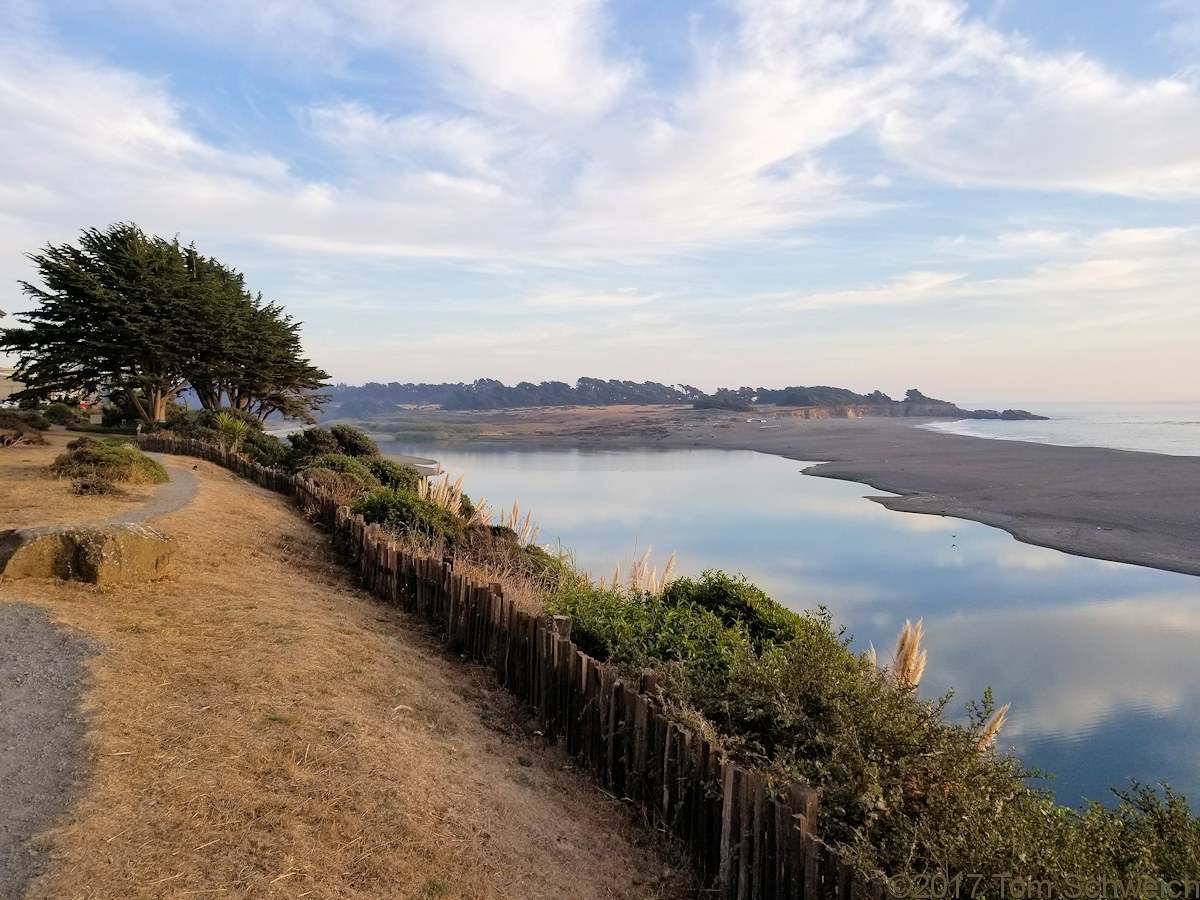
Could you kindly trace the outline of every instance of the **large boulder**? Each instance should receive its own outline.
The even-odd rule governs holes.
[[[144,525],[134,524],[87,526],[55,526],[0,531],[0,574],[10,578],[38,578],[55,577],[98,584],[153,580],[166,574],[175,543],[172,538]]]

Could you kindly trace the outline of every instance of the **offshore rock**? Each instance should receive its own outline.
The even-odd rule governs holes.
[[[10,578],[58,578],[100,584],[155,580],[166,575],[175,544],[172,538],[144,525],[134,524],[55,526],[0,531],[0,574]]]

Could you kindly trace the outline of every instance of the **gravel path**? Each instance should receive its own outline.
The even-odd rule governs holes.
[[[178,510],[190,502],[197,490],[198,480],[190,469],[181,465],[172,465],[169,469],[170,481],[156,489],[149,502],[135,510],[129,510],[107,519],[89,522],[84,524],[100,525],[130,523],[137,523]],[[169,459],[177,460],[181,458],[155,453],[145,454],[163,464]]]
[[[0,900],[21,897],[30,880],[42,872],[47,861],[33,839],[52,825],[69,808],[87,773],[84,747],[85,722],[79,711],[86,660],[101,650],[58,629],[43,609],[25,602],[0,603]],[[199,481],[190,469],[173,464],[170,469],[171,481],[156,490],[148,504],[107,519],[85,523],[98,525],[140,522],[183,508],[195,495]],[[149,453],[163,463],[163,455]]]
[[[0,898],[19,898],[31,878],[41,873],[47,861],[33,838],[52,826],[73,800],[86,775],[87,766],[83,754],[85,722],[78,710],[87,658],[98,653],[98,649],[58,629],[42,608],[26,603],[0,603]]]

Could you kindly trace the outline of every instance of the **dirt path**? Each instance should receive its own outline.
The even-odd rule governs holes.
[[[55,625],[43,608],[12,599],[21,596],[19,584],[0,582],[0,898],[20,897],[31,879],[45,872],[48,856],[37,836],[53,825],[79,794],[86,775],[85,722],[79,711],[87,669],[83,663],[100,651],[98,647]],[[6,454],[0,484],[4,489],[4,528],[14,516],[33,514],[59,525],[90,511],[89,505],[68,492],[66,481],[51,481],[38,477],[38,470],[53,458],[73,435],[51,434],[47,446],[15,448]],[[176,469],[170,483],[151,489],[137,487],[118,499],[109,498],[102,508],[120,507],[120,512],[90,521],[90,525],[141,521],[183,507],[194,495],[198,482],[191,471]]]
[[[48,857],[33,839],[52,825],[77,795],[87,769],[83,753],[85,726],[78,711],[85,670],[84,661],[96,653],[95,647],[56,628],[43,609],[26,603],[0,603],[0,897],[19,897],[30,879],[44,871]]]
[[[355,591],[328,550],[328,539],[296,515],[283,500],[206,463],[198,463],[196,497],[185,508],[152,520],[180,542],[174,575],[159,583],[115,589],[51,581],[0,583],[0,604],[20,600],[38,605],[63,628],[104,650],[88,662],[86,748],[91,770],[88,789],[58,826],[40,839],[51,863],[27,892],[31,898],[224,897],[687,897],[688,880],[624,808],[571,770],[571,760],[530,732],[530,723],[485,670],[470,668],[447,655],[423,626]],[[192,473],[195,460],[167,458],[171,474]]]
[[[182,509],[195,496],[198,486],[198,480],[193,470],[179,464],[171,464],[169,471],[171,482],[156,487],[150,497],[135,508],[125,510],[103,519],[89,522],[88,524],[105,524],[138,523]],[[168,456],[156,453],[150,453],[146,455],[165,465],[168,465]]]

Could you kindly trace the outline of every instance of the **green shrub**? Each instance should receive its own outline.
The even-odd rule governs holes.
[[[360,458],[338,453],[324,454],[309,461],[305,468],[306,470],[317,469],[326,469],[353,475],[372,488],[379,487],[380,483],[371,470]]]
[[[40,431],[44,431],[50,428],[51,423],[43,414],[40,410],[22,408],[17,411],[6,411],[5,415],[17,417],[24,422],[30,427]]]
[[[760,589],[746,580],[742,575],[732,577],[722,572],[709,570],[703,573],[699,579],[683,578],[672,582],[665,588],[663,602],[670,604],[693,603],[715,614],[727,626],[744,628],[756,649],[761,651],[770,644],[788,641],[800,635],[805,626],[802,617],[774,602]]]
[[[234,407],[221,407],[213,409],[202,409],[194,411],[185,411],[184,419],[202,428],[216,429],[219,421],[235,420],[244,424],[249,431],[262,432],[263,426],[257,416],[245,410]],[[168,416],[168,425],[174,425],[173,417]]]
[[[364,433],[348,425],[340,424],[331,427],[329,431],[338,443],[341,453],[354,457],[377,457],[381,455],[378,446]]]
[[[382,486],[403,491],[416,492],[418,483],[425,477],[413,467],[382,456],[369,456],[360,458],[363,465],[367,467]]]
[[[121,406],[110,404],[106,404],[101,407],[101,426],[108,428],[114,428],[121,427],[126,423],[132,420]]]
[[[264,432],[261,423],[256,416],[243,410],[227,407],[215,409],[188,410],[180,407],[169,415],[166,424],[160,430],[169,431],[179,437],[197,440],[217,446],[236,444],[237,450],[254,462],[267,467],[290,468],[292,449],[277,437]],[[219,426],[225,422],[223,431]]]
[[[54,474],[73,478],[89,476],[98,476],[113,482],[162,483],[169,481],[167,473],[160,464],[131,447],[117,443],[100,442],[90,438],[81,438],[68,444],[68,452],[57,457],[50,468]]]
[[[332,453],[313,458],[300,472],[330,490],[341,504],[351,505],[363,497],[366,492],[379,488],[380,483],[361,459],[336,453]]]
[[[559,588],[548,604],[549,611],[572,617],[572,637],[584,651],[629,670],[656,667],[671,701],[715,726],[734,761],[766,769],[776,781],[811,783],[821,795],[821,834],[826,841],[843,849],[863,871],[903,872],[975,864],[946,841],[948,835],[958,840],[964,821],[981,830],[990,821],[1012,816],[1042,801],[1022,783],[1020,764],[976,749],[981,722],[968,728],[951,724],[943,717],[945,701],[923,702],[910,690],[901,690],[850,650],[824,610],[800,615],[780,608],[753,585],[719,572],[706,572],[698,579],[682,579],[660,593],[605,591],[577,580]]]
[[[52,402],[41,412],[46,419],[53,424],[68,426],[88,421],[86,412],[76,405],[70,405],[60,402]]]
[[[243,453],[253,461],[263,466],[271,468],[285,468],[290,454],[289,447],[275,436],[259,431],[247,431],[242,440],[241,449]]]
[[[600,590],[579,577],[562,579],[547,604],[547,611],[572,617],[572,637],[585,652],[629,670],[656,667],[671,707],[688,722],[698,717],[713,727],[734,762],[763,769],[775,784],[806,782],[820,795],[819,833],[863,874],[1020,873],[1055,884],[1055,895],[1070,888],[1069,877],[1200,879],[1200,824],[1184,801],[1164,785],[1162,795],[1135,784],[1113,811],[1094,803],[1079,812],[1054,805],[1049,792],[1029,786],[1030,772],[1019,759],[993,752],[980,742],[995,711],[989,690],[980,702],[968,704],[965,724],[953,723],[946,714],[950,696],[927,701],[852,651],[824,609],[799,615],[782,609],[746,580],[708,571],[698,579],[683,579],[657,594]],[[998,883],[984,882],[974,896],[998,896]]]
[[[313,427],[289,434],[287,438],[291,445],[288,463],[288,467],[294,471],[304,468],[311,460],[323,455],[341,453],[341,446],[329,430],[318,427]]]
[[[250,425],[244,420],[233,415],[230,410],[219,410],[211,418],[211,428],[218,434],[218,445],[223,452],[238,453],[244,437],[252,430]]]
[[[430,501],[419,498],[414,493],[385,488],[380,488],[370,492],[353,507],[354,512],[362,515],[368,523],[377,523],[390,530],[398,532],[411,532],[443,539],[450,545],[466,526],[465,521]]]

